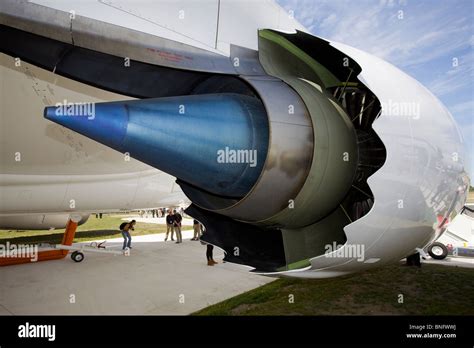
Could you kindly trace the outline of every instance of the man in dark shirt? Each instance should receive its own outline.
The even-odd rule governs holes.
[[[174,216],[171,209],[170,209],[167,216],[166,217],[166,222],[167,228],[166,235],[164,241],[167,241],[170,230],[171,232],[171,240],[174,241],[174,237],[173,239],[174,233]]]
[[[181,226],[182,217],[181,214],[180,214],[174,210],[174,228],[176,235],[177,239],[176,243],[182,243],[182,239]]]

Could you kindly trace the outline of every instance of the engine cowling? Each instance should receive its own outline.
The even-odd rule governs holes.
[[[305,33],[287,34],[262,29],[259,33],[259,54],[257,63],[265,74],[232,76],[214,75],[199,84],[186,95],[159,98],[96,104],[94,117],[69,117],[61,113],[61,106],[45,108],[45,117],[174,176],[192,203],[186,212],[206,225],[203,240],[225,249],[227,261],[248,265],[260,273],[308,277],[335,276],[398,260],[430,242],[444,227],[437,222],[439,216],[448,216],[460,208],[465,198],[468,181],[462,165],[462,141],[449,114],[431,94],[414,80],[389,64],[357,50],[322,40]],[[390,105],[401,105],[413,101],[419,112],[403,112],[393,115]],[[439,139],[431,134],[445,133],[447,128],[452,133],[448,138]],[[456,161],[449,157],[455,151]]]

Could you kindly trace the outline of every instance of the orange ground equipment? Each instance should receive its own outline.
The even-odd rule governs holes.
[[[4,257],[0,256],[0,266],[7,266],[11,265],[43,261],[59,259],[65,258],[68,253],[68,250],[49,250],[45,251],[39,251],[37,256],[37,260],[35,261],[30,257]],[[73,221],[73,219],[69,219],[63,236],[62,245],[71,246],[75,235],[78,224],[77,222]]]

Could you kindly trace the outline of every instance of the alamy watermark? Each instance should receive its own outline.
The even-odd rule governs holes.
[[[20,244],[19,245],[13,244],[9,243],[11,242],[6,242],[6,244],[0,244],[0,258],[30,258],[31,262],[36,262],[38,259],[38,245],[33,245],[35,244],[30,245]]]
[[[394,101],[390,99],[386,101],[381,102],[381,106],[382,110],[384,116],[410,117],[415,120],[419,119],[421,111],[420,103],[415,101],[405,102]]]
[[[46,338],[49,342],[55,341],[56,335],[56,325],[43,325],[31,324],[27,321],[24,325],[19,325],[18,330],[18,338]]]
[[[228,148],[230,147],[225,147],[225,149],[221,149],[217,151],[217,163],[248,163],[250,167],[256,167],[257,163],[257,150],[253,149],[237,149],[239,150],[232,149]]]
[[[365,244],[346,244],[344,245],[334,242],[331,244],[325,244],[325,256],[329,258],[355,258],[359,262],[363,262],[365,259]]]
[[[56,116],[79,116],[86,117],[90,120],[93,120],[95,117],[95,103],[71,103],[66,100],[55,104],[56,109],[55,112]]]

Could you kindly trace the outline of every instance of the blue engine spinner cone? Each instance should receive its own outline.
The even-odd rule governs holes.
[[[208,192],[227,197],[241,197],[248,193],[260,175],[268,151],[269,128],[266,114],[263,104],[257,98],[236,94],[208,94],[163,98],[84,104],[61,104],[45,108],[44,117],[118,151],[124,153],[128,152],[130,156]]]

